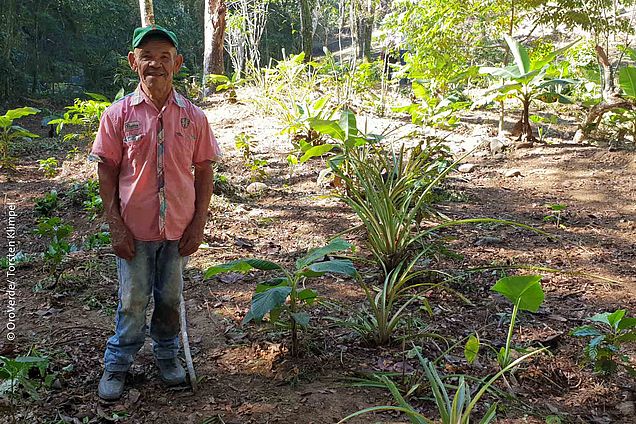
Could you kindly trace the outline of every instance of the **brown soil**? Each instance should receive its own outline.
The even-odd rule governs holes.
[[[260,117],[249,104],[230,104],[218,98],[207,106],[208,117],[226,154],[220,169],[233,188],[213,197],[206,234],[208,248],[199,250],[189,263],[185,289],[190,340],[199,381],[199,391],[165,389],[159,381],[148,342],[137,357],[121,402],[99,402],[96,393],[105,341],[112,332],[117,299],[117,277],[111,248],[75,252],[66,260],[63,280],[55,289],[33,290],[51,282],[39,259],[18,268],[17,340],[8,343],[5,328],[1,329],[0,355],[15,356],[33,349],[51,358],[50,370],[58,374],[53,387],[41,390],[41,400],[21,399],[17,414],[21,423],[86,422],[113,422],[117,416],[130,423],[333,423],[362,408],[393,403],[386,390],[354,387],[347,378],[367,376],[374,371],[408,373],[418,369],[417,360],[406,357],[413,341],[431,360],[459,339],[477,331],[482,342],[498,348],[505,342],[506,325],[501,316],[511,307],[488,289],[501,274],[492,270],[467,271],[472,268],[500,265],[529,265],[563,270],[557,273],[544,272],[545,303],[537,314],[521,314],[515,340],[528,346],[547,345],[551,354],[536,357],[518,370],[512,386],[518,400],[504,399],[498,413],[500,423],[543,423],[547,415],[559,415],[563,422],[625,423],[636,422],[628,409],[636,397],[634,381],[622,372],[610,377],[597,376],[581,364],[583,341],[570,337],[567,332],[595,313],[623,308],[636,311],[636,160],[632,151],[568,144],[567,138],[550,145],[508,152],[496,158],[484,152],[469,160],[476,166],[471,173],[454,173],[444,188],[455,200],[442,201],[439,210],[451,218],[496,217],[531,225],[558,236],[555,240],[517,227],[484,224],[451,228],[439,234],[457,256],[437,255],[431,266],[461,276],[450,287],[470,300],[468,304],[450,291],[425,291],[433,316],[418,308],[411,310],[408,328],[400,329],[399,334],[436,333],[446,340],[423,336],[386,347],[370,347],[334,320],[350,318],[365,302],[360,289],[349,279],[329,277],[307,283],[322,295],[324,302],[311,309],[312,327],[302,334],[302,357],[290,358],[285,330],[262,325],[241,325],[260,274],[234,275],[205,280],[202,275],[207,266],[242,257],[262,257],[291,266],[299,255],[358,223],[356,217],[315,180],[324,165],[319,159],[289,174],[286,158],[291,146],[273,119]],[[18,231],[22,252],[43,252],[45,243],[31,235],[37,218],[32,208],[36,199],[53,188],[63,194],[74,181],[83,181],[95,171],[80,158],[66,161],[62,174],[47,180],[37,168],[37,159],[52,154],[62,160],[68,147],[44,138],[23,154],[16,172],[1,179],[4,204],[15,203],[19,212]],[[251,179],[233,142],[237,133],[249,132],[258,143],[255,157],[267,160],[265,193],[253,196],[244,192]],[[445,371],[483,377],[496,370],[493,355],[485,351],[473,366],[465,364],[461,346],[444,357]],[[75,226],[75,244],[99,230],[102,220],[88,221],[86,213],[62,196],[58,215]],[[362,416],[353,423],[407,423],[405,416],[388,413]],[[428,416],[435,416],[429,396],[423,388],[412,402]],[[551,214],[546,204],[567,204],[559,226],[543,218]],[[346,236],[365,257],[364,233],[357,231]],[[463,124],[466,135],[492,116],[488,114]],[[398,121],[376,120],[383,125],[406,126]],[[367,274],[378,271],[361,262],[359,268]],[[7,403],[0,405],[9,423]],[[3,292],[0,299],[4,306],[9,299]],[[503,175],[516,168],[518,176]],[[562,135],[573,129],[562,127]]]

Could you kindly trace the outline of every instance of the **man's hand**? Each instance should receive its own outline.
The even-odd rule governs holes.
[[[132,260],[136,254],[133,236],[131,232],[123,222],[115,224],[111,223],[110,225],[111,241],[115,254],[121,258],[128,260]]]
[[[193,220],[186,229],[183,234],[178,246],[180,256],[184,257],[192,254],[197,251],[203,240],[205,221]]]

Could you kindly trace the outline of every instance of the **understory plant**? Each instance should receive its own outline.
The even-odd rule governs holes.
[[[231,103],[235,103],[237,101],[237,97],[236,90],[244,81],[240,76],[240,72],[235,72],[229,77],[225,75],[213,74],[207,76],[207,85],[211,85],[216,87],[216,92],[227,91],[228,99]]]
[[[57,209],[58,205],[58,195],[57,190],[51,190],[50,192],[39,198],[35,202],[34,210],[41,216],[47,217],[52,216],[53,212]]]
[[[636,318],[626,316],[627,311],[622,308],[611,313],[607,312],[597,314],[588,319],[594,323],[578,327],[571,331],[572,336],[590,338],[584,350],[585,358],[593,365],[596,372],[607,374],[615,373],[620,365],[632,375],[636,377],[636,370],[630,363],[629,357],[621,351],[624,344],[636,342]]]
[[[367,231],[368,247],[386,274],[390,273],[400,263],[408,258],[409,251],[425,234],[413,230],[413,226],[421,221],[422,216],[432,213],[431,207],[432,190],[454,167],[448,163],[448,157],[434,146],[422,145],[408,153],[403,146],[398,153],[392,153],[372,147],[368,149],[349,149],[345,167],[334,161],[329,161],[333,172],[342,181],[344,189],[340,195],[341,199],[358,215]]]
[[[14,125],[14,120],[27,116],[39,113],[40,110],[29,107],[20,108],[8,110],[4,115],[0,115],[0,169],[15,169],[16,158],[11,156],[11,148],[13,143],[18,140],[29,140],[40,136],[32,133],[19,125]]]
[[[427,282],[419,283],[417,279],[427,274],[428,270],[414,269],[423,253],[412,260],[399,263],[394,269],[387,273],[382,284],[377,288],[360,278],[359,283],[364,291],[368,305],[368,309],[359,314],[350,326],[357,332],[375,345],[384,345],[388,343],[397,327],[402,321],[407,307],[417,301],[424,302],[426,309],[431,309],[426,298],[413,291],[422,286],[432,284]]]
[[[71,252],[71,246],[68,241],[73,232],[73,226],[66,224],[58,217],[52,217],[50,218],[42,219],[38,224],[34,232],[37,235],[43,238],[47,241],[47,249],[44,253],[44,257],[45,263],[49,270],[49,274],[54,278],[53,288],[57,285],[63,273],[62,264],[63,259]]]
[[[402,320],[409,304],[418,299],[423,299],[416,291],[423,286],[438,286],[444,283],[427,281],[426,272],[416,271],[417,261],[440,250],[437,234],[442,228],[465,224],[488,223],[506,224],[532,229],[522,224],[493,218],[481,218],[450,220],[436,213],[433,204],[433,190],[463,157],[452,163],[449,155],[440,142],[422,144],[409,151],[403,145],[398,152],[388,151],[376,144],[358,146],[345,144],[344,158],[337,160],[338,156],[329,161],[332,171],[340,180],[343,186],[338,195],[356,213],[366,230],[368,247],[382,271],[377,285],[360,282],[369,303],[367,313],[356,319],[352,325],[356,330],[378,344],[388,343],[394,331]],[[440,224],[423,227],[422,222],[424,217],[441,220]]]
[[[42,159],[38,160],[39,168],[43,172],[46,177],[50,178],[54,177],[57,173],[59,164],[56,158],[50,157],[46,159]]]
[[[112,104],[110,100],[102,94],[86,92],[84,93],[90,98],[86,100],[76,98],[74,104],[66,107],[67,111],[64,113],[63,117],[49,121],[49,125],[57,125],[56,130],[59,135],[67,125],[79,127],[80,131],[79,133],[70,132],[64,135],[63,139],[66,141],[73,139],[91,140],[95,137],[101,117],[106,108]],[[113,101],[116,101],[124,96],[124,89],[122,88],[117,94]]]
[[[268,164],[267,160],[261,159],[257,159],[254,155],[254,150],[256,146],[256,143],[253,137],[245,132],[241,132],[235,136],[235,146],[241,154],[243,158],[244,165],[250,172],[252,182],[262,179],[266,176],[265,172],[263,168]]]
[[[0,396],[9,398],[9,407],[11,415],[12,423],[16,423],[15,410],[18,402],[23,398],[22,392],[26,392],[32,399],[40,399],[37,391],[39,384],[35,379],[30,376],[31,370],[37,369],[41,378],[47,378],[46,371],[48,367],[48,358],[35,356],[19,356],[14,359],[3,356],[0,356]]]
[[[522,105],[521,130],[519,140],[533,142],[537,141],[530,123],[530,107],[533,101],[537,100],[547,103],[557,102],[567,104],[573,103],[570,99],[563,94],[563,89],[574,82],[551,74],[551,64],[559,55],[578,42],[578,40],[559,49],[554,50],[541,58],[532,60],[528,50],[510,36],[505,34],[504,38],[514,59],[514,64],[506,67],[481,67],[478,72],[505,80],[503,84],[491,88],[490,92],[495,92],[500,96],[496,99],[501,101],[510,95],[520,101]]]
[[[88,219],[91,221],[95,220],[98,215],[103,211],[103,202],[101,197],[99,193],[99,182],[94,179],[88,179],[84,185],[85,189],[86,198],[83,202],[83,208],[89,215]]]
[[[506,369],[513,362],[512,355],[513,348],[511,346],[514,328],[519,311],[522,310],[533,312],[537,312],[544,300],[544,293],[540,283],[541,275],[518,275],[516,276],[510,276],[499,279],[491,289],[507,298],[514,305],[511,315],[505,346],[501,348],[498,354],[497,359],[501,369]]]
[[[417,79],[412,82],[412,89],[416,102],[406,106],[392,108],[394,112],[405,112],[411,115],[413,124],[433,127],[446,128],[451,128],[456,126],[459,120],[458,112],[466,109],[470,106],[470,102],[458,93],[452,93],[442,97],[434,93],[427,85],[426,81]]]
[[[267,313],[271,322],[290,326],[291,333],[291,353],[295,358],[299,353],[298,329],[309,325],[310,317],[304,310],[316,302],[318,295],[316,291],[305,286],[306,281],[311,278],[320,277],[327,273],[340,274],[356,278],[358,274],[350,259],[336,259],[329,256],[334,253],[351,249],[352,245],[338,237],[325,246],[309,250],[306,255],[296,260],[294,269],[288,269],[276,263],[261,259],[241,259],[210,267],[205,272],[206,280],[221,273],[232,272],[246,273],[252,270],[275,271],[280,275],[257,284],[251,303],[251,307],[243,320],[243,324],[253,321],[261,321]]]
[[[282,119],[284,127],[281,132],[289,134],[293,145],[299,153],[297,157],[301,156],[310,148],[321,144],[323,134],[317,131],[311,126],[311,122],[316,119],[321,120],[330,120],[338,112],[338,108],[331,105],[329,96],[325,96],[315,100],[307,99],[300,103],[293,105],[290,109],[286,110]],[[301,164],[307,160],[303,157],[299,160]]]
[[[377,375],[377,379],[388,389],[396,402],[398,406],[385,405],[366,408],[356,412],[338,422],[343,423],[353,418],[367,413],[387,411],[398,411],[407,415],[411,424],[469,424],[475,409],[492,386],[498,379],[530,357],[544,350],[540,349],[528,353],[513,361],[494,375],[485,381],[477,388],[471,389],[464,376],[458,376],[456,385],[446,384],[432,362],[423,357],[419,350],[415,350],[426,379],[430,387],[440,418],[436,420],[426,417],[403,396],[394,382],[387,375]],[[492,422],[496,419],[497,402],[493,402],[487,409],[485,413],[479,421],[480,424],[486,424]],[[454,387],[456,391],[452,398],[447,387]]]

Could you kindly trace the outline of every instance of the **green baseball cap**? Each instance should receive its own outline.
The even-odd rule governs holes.
[[[177,49],[178,45],[178,41],[175,33],[169,30],[158,25],[150,25],[152,26],[139,27],[134,30],[132,41],[132,46],[133,50],[138,47],[146,36],[154,34],[158,34],[162,35],[170,41]]]

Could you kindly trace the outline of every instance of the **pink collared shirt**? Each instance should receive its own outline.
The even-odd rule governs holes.
[[[195,208],[195,196],[193,164],[208,161],[217,161],[220,155],[220,150],[203,111],[174,90],[160,111],[138,86],[135,91],[111,105],[102,116],[98,132],[91,151],[91,158],[100,161],[108,159],[120,167],[119,182],[120,209],[122,218],[137,241],[179,240],[194,216]],[[163,129],[163,144],[159,134]]]

